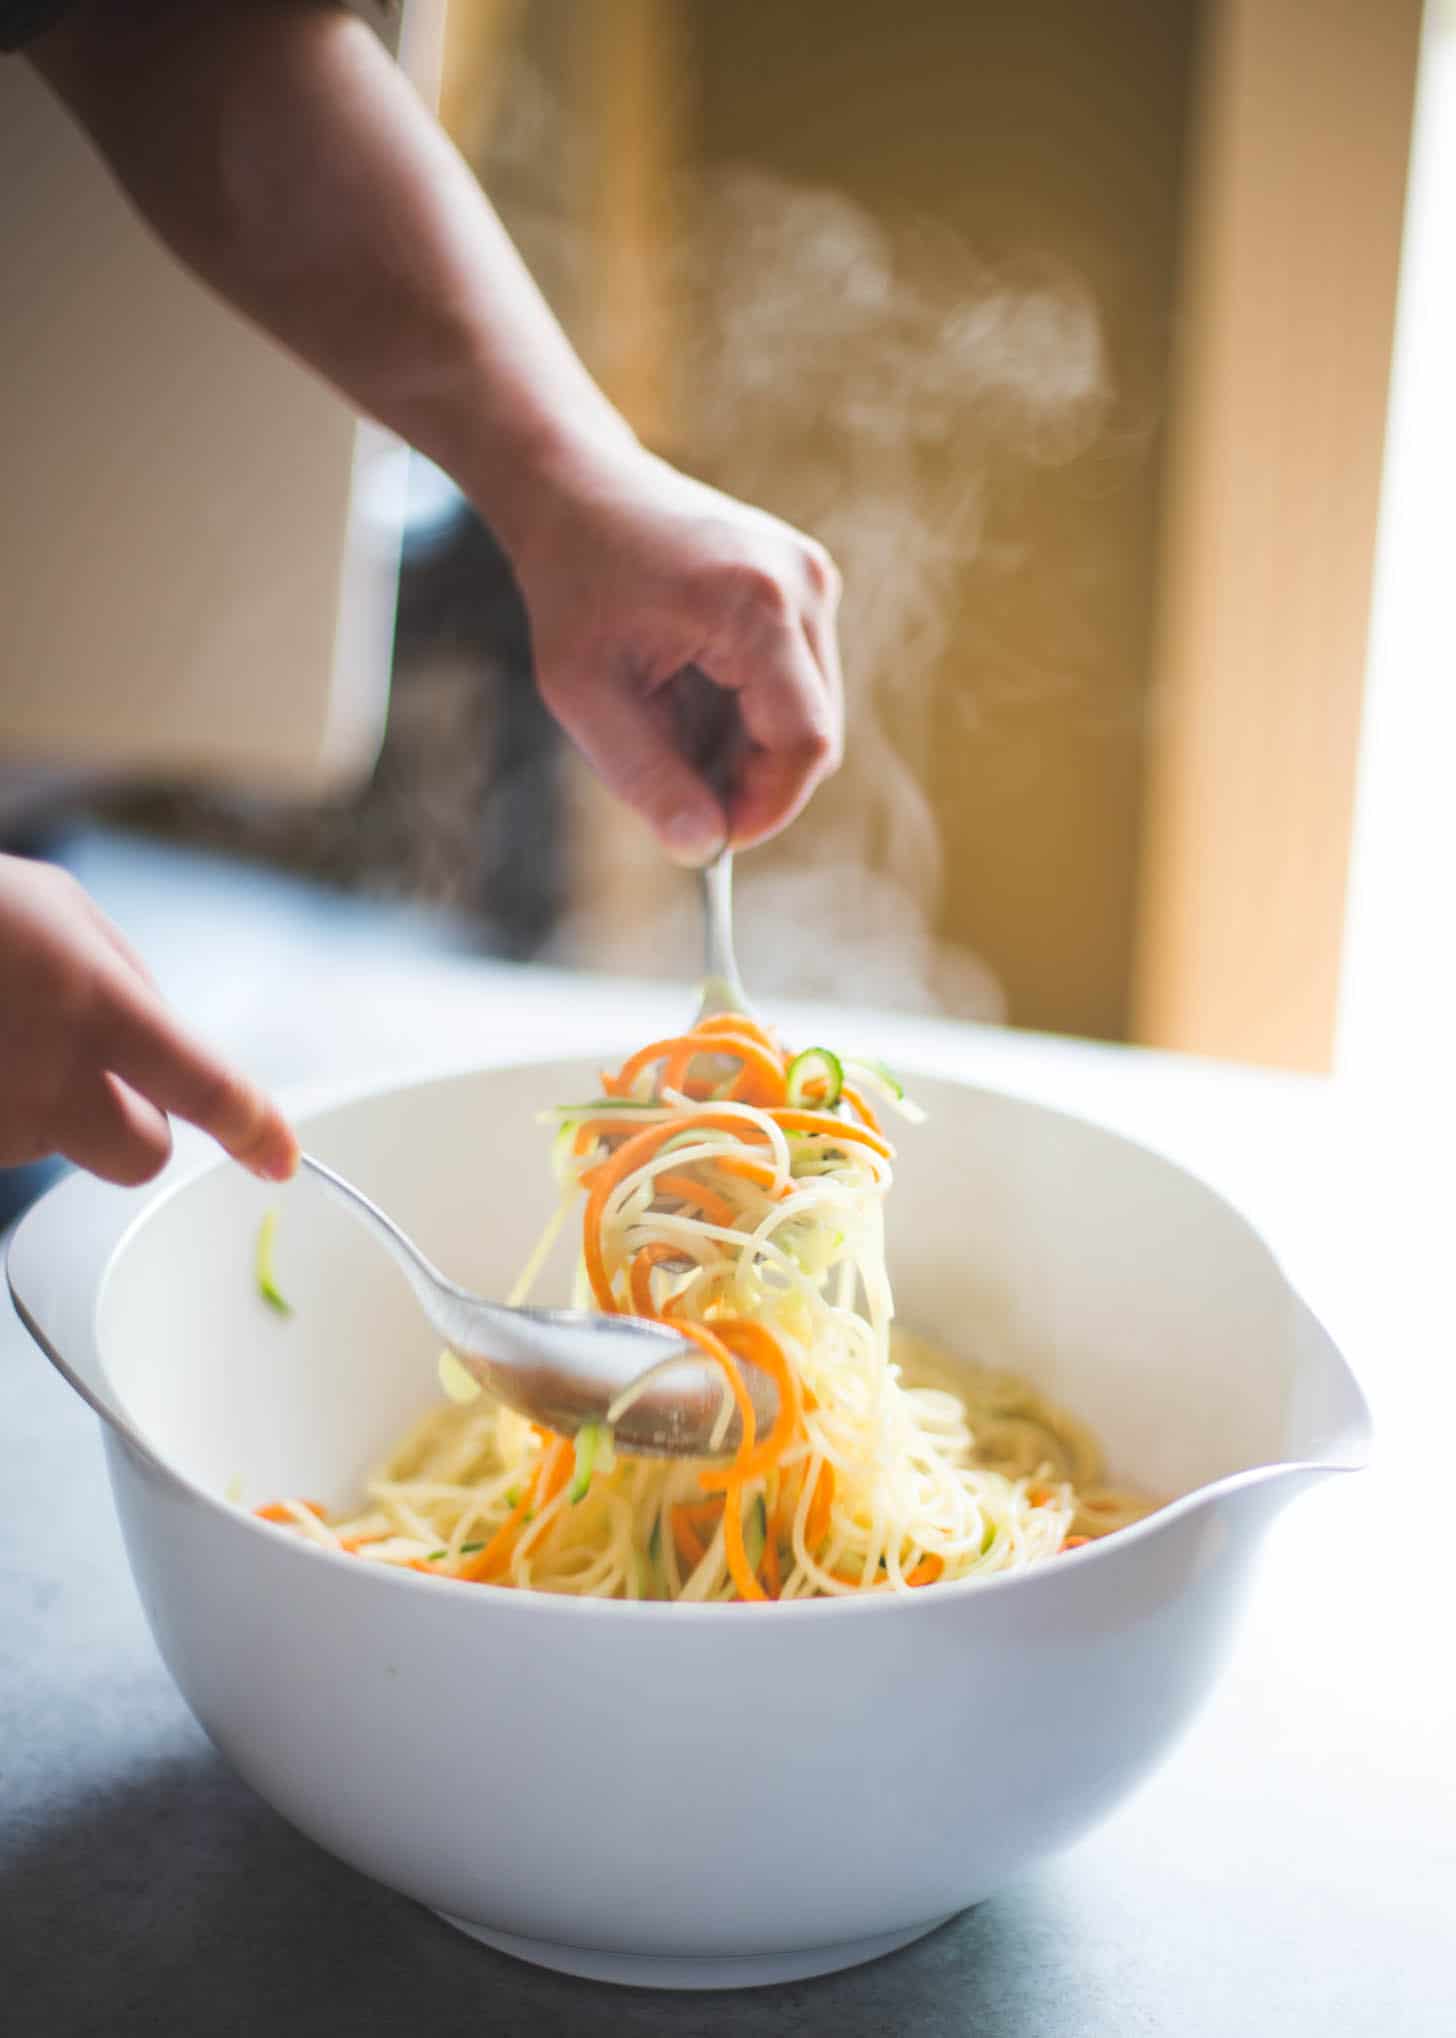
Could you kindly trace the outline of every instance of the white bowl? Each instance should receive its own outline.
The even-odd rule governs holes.
[[[1347,1367],[1251,1228],[1210,1190],[1167,1161],[1087,1123],[1006,1096],[925,1080],[929,1125],[904,1132],[889,1231],[900,1318],[970,1357],[1013,1366],[1096,1425],[1118,1476],[1179,1498],[1136,1528],[1022,1575],[889,1597],[746,1607],[583,1602],[401,1574],[322,1551],[251,1517],[258,1500],[289,1493],[345,1502],[376,1455],[434,1394],[434,1344],[394,1268],[347,1219],[301,1183],[284,1194],[277,1261],[297,1313],[284,1323],[254,1293],[251,1252],[268,1193],[233,1168],[184,1162],[149,1196],[71,1178],[33,1210],[12,1241],[8,1271],[18,1307],[61,1370],[106,1419],[109,1468],[136,1583],[162,1655],[198,1720],[247,1780],[300,1829],[342,1858],[507,1951],[589,1977],[675,1986],[732,1986],[829,1972],[909,1941],[1088,1829],[1162,1758],[1207,1693],[1224,1656],[1261,1532],[1295,1490],[1365,1458],[1369,1418]],[[448,1271],[485,1293],[504,1294],[552,1201],[538,1108],[585,1092],[591,1074],[575,1064],[490,1070],[362,1096],[305,1121],[305,1143],[382,1201]]]

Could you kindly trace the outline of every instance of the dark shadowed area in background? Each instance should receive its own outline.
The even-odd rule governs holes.
[[[485,953],[525,961],[540,951],[561,913],[566,880],[559,778],[561,739],[533,686],[526,618],[505,557],[474,513],[423,465],[420,511],[407,529],[401,568],[390,719],[372,780],[347,799],[305,807],[170,787],[129,789],[97,802],[97,813],[118,824],[274,864],[295,874],[377,898],[445,909],[458,918],[463,936]]]

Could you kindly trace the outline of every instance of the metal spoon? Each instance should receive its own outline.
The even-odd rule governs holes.
[[[449,1281],[390,1218],[356,1187],[314,1157],[302,1155],[299,1166],[362,1224],[401,1268],[434,1331],[480,1385],[507,1406],[561,1434],[570,1436],[587,1423],[604,1423],[613,1404],[629,1385],[655,1367],[666,1367],[611,1425],[617,1446],[631,1455],[721,1457],[735,1452],[742,1432],[736,1410],[721,1437],[725,1384],[722,1371],[665,1326],[644,1319],[571,1310],[512,1308],[482,1299]],[[778,1394],[767,1376],[747,1364],[743,1369],[760,1433],[773,1422]]]

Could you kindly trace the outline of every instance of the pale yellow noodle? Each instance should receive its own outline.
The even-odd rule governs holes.
[[[783,1598],[911,1591],[910,1578],[927,1558],[945,1580],[1014,1571],[1057,1555],[1069,1536],[1097,1538],[1140,1518],[1155,1502],[1107,1483],[1099,1443],[1087,1427],[1014,1374],[965,1366],[927,1342],[892,1330],[893,1304],[884,1263],[883,1203],[893,1169],[877,1152],[831,1136],[788,1137],[767,1113],[748,1105],[713,1105],[743,1123],[744,1133],[697,1124],[612,1188],[603,1211],[601,1245],[619,1307],[631,1307],[626,1272],[644,1245],[667,1245],[680,1257],[654,1275],[658,1308],[674,1295],[701,1320],[723,1306],[770,1329],[807,1395],[804,1432],[773,1471],[745,1488],[745,1523],[779,1519]],[[527,1423],[483,1398],[429,1409],[375,1472],[353,1517],[324,1523],[295,1506],[291,1525],[321,1545],[356,1544],[363,1559],[448,1573],[496,1534],[534,1478],[543,1443]],[[704,1556],[690,1562],[675,1544],[672,1508],[704,1499],[695,1464],[620,1456],[594,1471],[587,1494],[573,1505],[565,1489],[522,1526],[496,1583],[556,1593],[700,1600],[735,1599],[721,1522],[699,1524]],[[562,1201],[512,1300],[523,1300],[577,1191],[578,1155],[569,1114],[553,1149]],[[663,1198],[657,1178],[690,1169],[734,1210],[732,1224],[710,1222],[679,1196]],[[622,1117],[626,1135],[700,1108],[674,1092],[652,1096],[650,1071]],[[774,1178],[769,1189],[716,1165],[754,1135]],[[809,1547],[812,1497],[821,1466],[833,1467],[834,1491],[825,1541]]]

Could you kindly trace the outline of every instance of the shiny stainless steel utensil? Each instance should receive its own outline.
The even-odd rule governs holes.
[[[725,1389],[723,1371],[665,1326],[640,1318],[538,1308],[512,1308],[480,1298],[447,1279],[392,1220],[355,1186],[307,1153],[299,1167],[347,1209],[391,1256],[404,1274],[434,1331],[474,1378],[506,1406],[568,1437],[588,1422],[606,1422],[610,1408],[628,1386],[656,1367],[663,1369],[611,1425],[618,1448],[633,1455],[709,1457],[732,1455],[741,1437],[736,1411],[720,1437]],[[742,1368],[761,1433],[773,1422],[778,1394],[768,1377],[747,1364]]]
[[[733,852],[726,838],[729,801],[748,742],[734,693],[718,686],[696,668],[689,668],[674,681],[674,705],[678,746],[714,791],[724,812],[725,838],[716,856],[699,871],[705,933],[705,975],[697,1019],[724,1012],[752,1015],[735,960],[732,919]]]
[[[752,1015],[739,974],[733,946],[732,907],[733,851],[726,846],[699,872],[705,936],[705,974],[697,1020],[724,1012]]]

